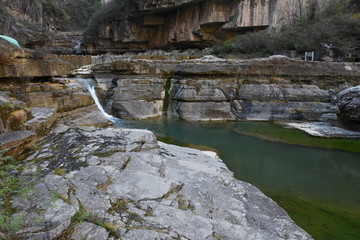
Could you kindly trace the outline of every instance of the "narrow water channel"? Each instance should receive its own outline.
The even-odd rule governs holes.
[[[107,117],[118,127],[146,129],[153,131],[159,139],[171,143],[195,147],[205,146],[215,149],[237,179],[248,182],[256,186],[273,199],[288,212],[295,222],[313,236],[317,240],[356,240],[360,239],[360,153],[351,152],[314,147],[308,147],[273,141],[263,140],[261,136],[263,131],[284,134],[284,128],[272,123],[241,122],[233,123],[197,123],[165,118],[139,121],[129,121],[118,119],[108,115]],[[341,141],[342,145],[349,145],[358,152],[360,152],[360,140],[347,141]],[[253,137],[239,133],[238,129],[246,129],[249,128],[256,129],[257,137]],[[83,79],[88,85],[89,89],[97,104],[102,110],[90,80]],[[322,144],[333,141],[339,141],[330,139],[321,139]],[[295,130],[286,130],[287,135],[295,135]],[[305,136],[305,140],[314,141],[312,137]]]

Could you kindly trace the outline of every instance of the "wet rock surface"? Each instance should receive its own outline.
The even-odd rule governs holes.
[[[174,238],[186,239],[311,239],[311,237],[298,227],[278,205],[254,187],[249,184],[236,180],[220,159],[211,157],[197,150],[175,146],[157,142],[154,134],[146,130],[68,126],[66,122],[60,122],[57,126],[42,142],[42,148],[29,157],[24,172],[31,171],[37,164],[40,168],[41,178],[34,191],[27,200],[17,200],[14,205],[20,210],[17,215],[28,219],[28,225],[22,231],[25,237],[39,239],[76,239],[80,236],[87,236],[83,239],[170,239]],[[41,219],[41,223],[36,223],[35,219]]]
[[[298,123],[284,123],[285,126],[292,128],[298,129],[304,131],[308,134],[312,136],[321,137],[325,137],[332,138],[330,137],[345,138],[349,138],[360,139],[360,132],[358,131],[354,131],[343,128],[345,127],[340,127],[333,124],[329,122],[300,122]]]

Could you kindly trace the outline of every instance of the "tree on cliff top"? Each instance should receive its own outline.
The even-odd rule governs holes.
[[[96,38],[99,34],[100,29],[102,25],[106,23],[110,23],[116,20],[120,21],[126,19],[137,12],[137,4],[136,0],[113,0],[106,4],[91,18],[87,28],[84,33],[84,37],[88,37],[90,36]]]

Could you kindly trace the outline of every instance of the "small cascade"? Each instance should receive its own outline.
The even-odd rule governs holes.
[[[93,99],[94,99],[95,103],[100,111],[102,112],[104,116],[112,122],[117,125],[119,125],[120,119],[113,116],[109,114],[105,111],[103,107],[100,103],[98,98],[96,94],[94,80],[90,78],[76,78],[75,80],[79,82],[84,84],[87,88]]]

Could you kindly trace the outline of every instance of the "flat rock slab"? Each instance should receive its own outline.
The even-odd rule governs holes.
[[[13,155],[19,155],[25,150],[35,144],[36,137],[36,133],[32,131],[11,131],[13,132],[8,132],[0,134],[0,150],[9,150],[8,154]]]
[[[335,126],[330,123],[326,122],[305,122],[301,123],[286,123],[284,124],[285,126],[301,130],[312,136],[322,137],[335,138],[333,137],[344,138],[353,138],[357,139],[358,137],[360,140],[360,132],[354,131],[349,130]]]
[[[155,135],[151,131],[116,128],[71,127],[61,123],[42,141],[43,147],[27,159],[28,166],[23,171],[28,172],[36,166],[40,167],[42,176],[35,190],[28,198],[14,201],[14,205],[19,211],[18,216],[33,216],[43,221],[35,226],[36,221],[30,221],[28,226],[24,225],[23,230],[28,238],[42,239],[41,236],[46,236],[50,239],[78,239],[80,235],[84,239],[190,239],[194,240],[215,239],[245,239],[249,240],[288,239],[311,239],[311,237],[294,223],[282,208],[252,185],[236,180],[221,159],[209,156],[198,150],[171,145],[156,141]],[[50,200],[51,196],[55,196],[51,204],[47,204]]]

